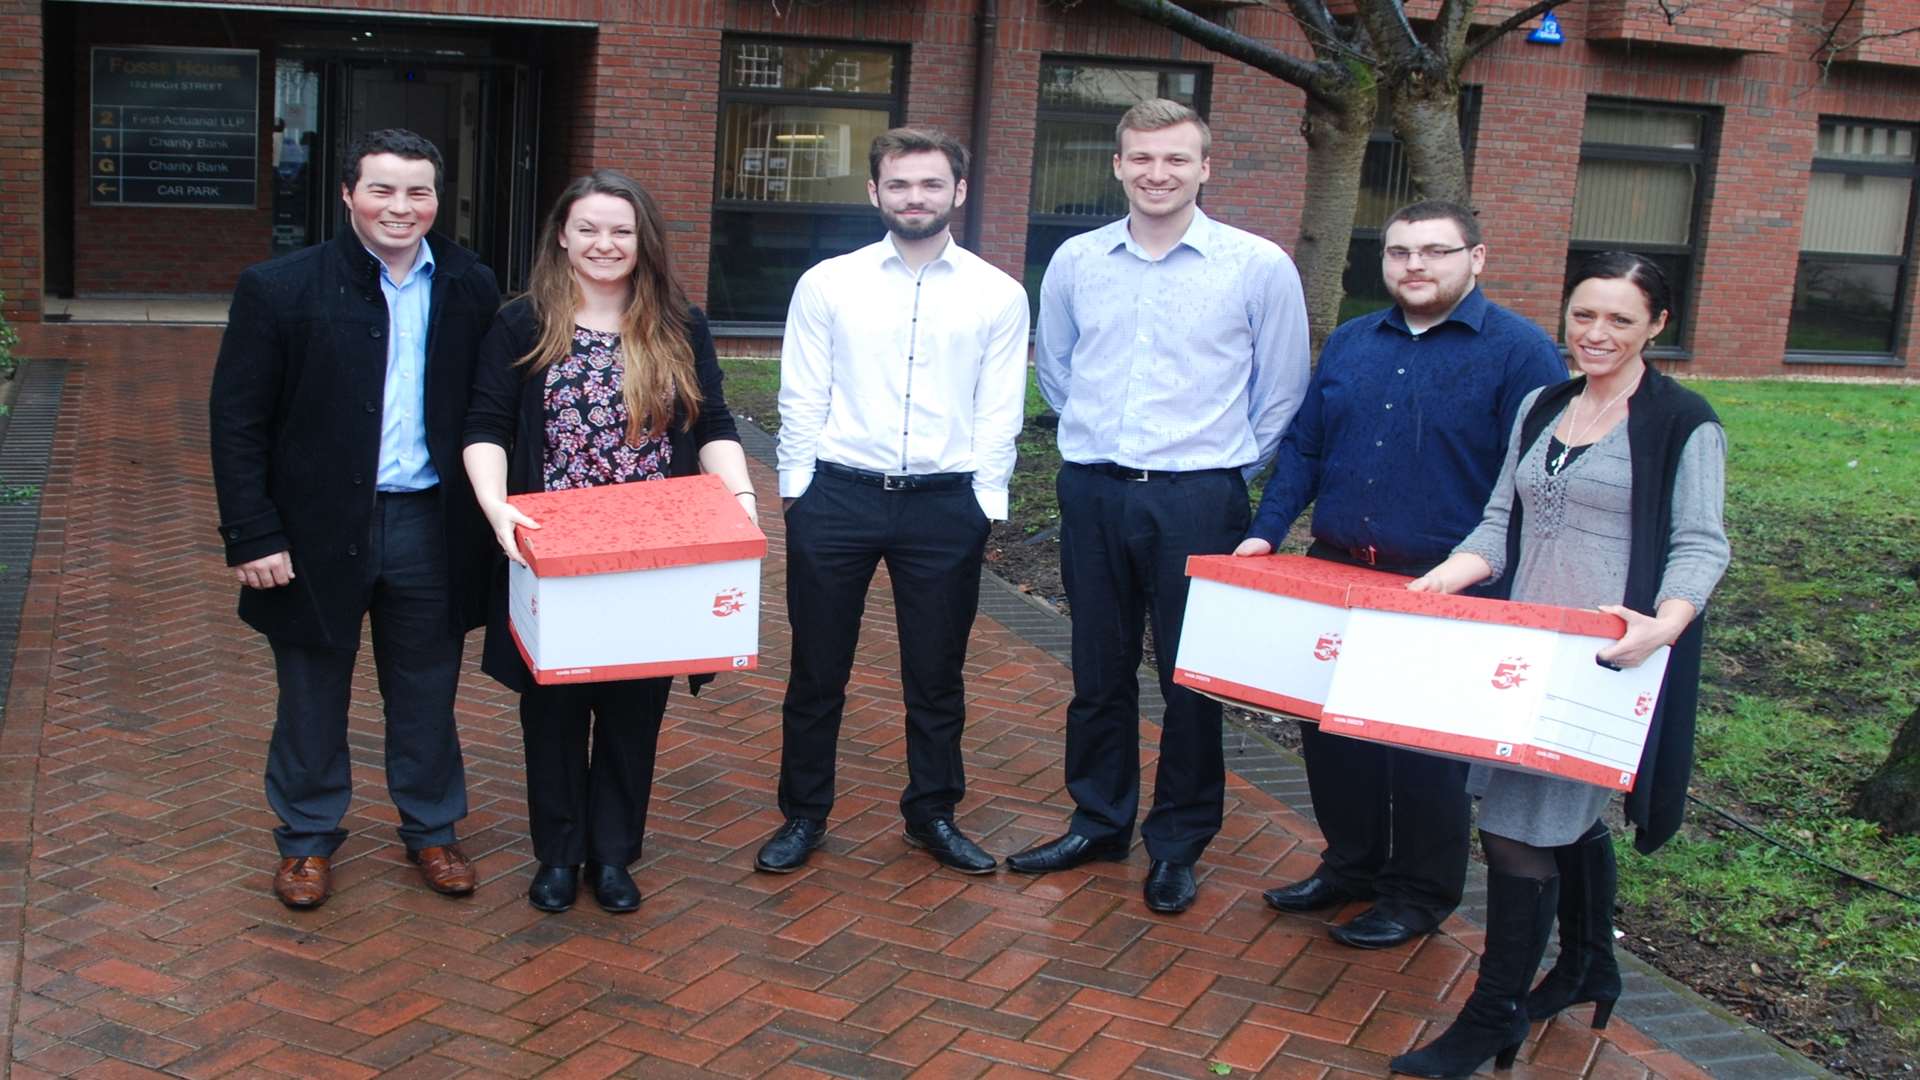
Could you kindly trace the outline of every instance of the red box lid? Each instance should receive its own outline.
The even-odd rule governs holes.
[[[1592,610],[1466,596],[1408,592],[1405,588],[1411,577],[1300,555],[1270,555],[1258,557],[1190,556],[1187,575],[1332,606],[1401,612],[1451,619],[1505,624],[1616,640],[1626,629],[1623,619]]]
[[[765,557],[767,541],[719,476],[702,475],[510,496],[509,503],[540,524],[540,529],[515,528],[519,549],[537,577],[559,577],[628,571]]]

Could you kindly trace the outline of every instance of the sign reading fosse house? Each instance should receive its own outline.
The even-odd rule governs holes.
[[[90,204],[251,208],[257,205],[259,53],[249,50],[94,47],[91,73]]]

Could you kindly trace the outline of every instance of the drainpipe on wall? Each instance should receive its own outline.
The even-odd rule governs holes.
[[[971,143],[972,164],[967,203],[965,207],[965,233],[968,247],[977,253],[981,250],[986,166],[991,115],[994,58],[997,44],[998,26],[997,0],[981,0],[977,20],[977,54],[974,93],[974,116]]]

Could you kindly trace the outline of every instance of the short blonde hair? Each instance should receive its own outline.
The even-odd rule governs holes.
[[[1208,124],[1196,111],[1178,102],[1163,98],[1143,100],[1128,109],[1116,126],[1116,153],[1120,148],[1120,143],[1126,131],[1155,131],[1185,123],[1193,123],[1200,132],[1202,158],[1210,155],[1211,133]]]

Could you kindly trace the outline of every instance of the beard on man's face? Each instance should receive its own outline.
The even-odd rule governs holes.
[[[946,210],[934,212],[929,216],[916,222],[881,207],[880,214],[889,231],[904,240],[915,241],[928,238],[938,234],[949,225],[953,210],[949,206]]]

